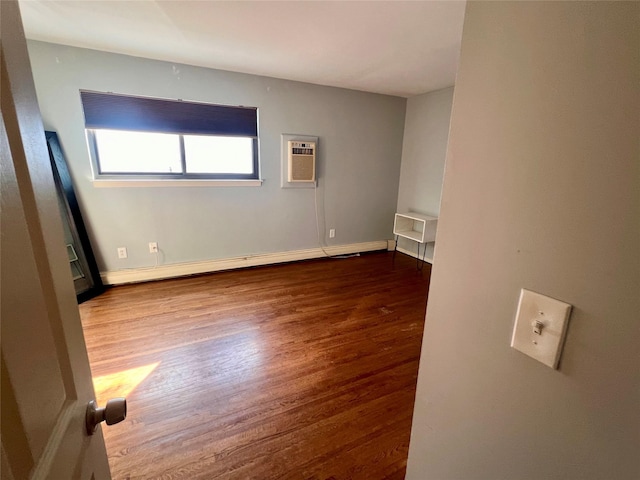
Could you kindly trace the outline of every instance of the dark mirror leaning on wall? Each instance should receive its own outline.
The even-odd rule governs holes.
[[[78,302],[81,303],[98,295],[105,290],[103,285],[80,210],[73,186],[71,176],[56,133],[47,130],[45,134],[57,192],[59,205],[63,222],[63,228],[69,263]]]

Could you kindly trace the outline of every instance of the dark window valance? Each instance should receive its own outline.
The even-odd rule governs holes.
[[[169,133],[223,135],[257,137],[257,109],[253,107],[226,106],[185,101],[159,99],[86,91],[80,91],[84,111],[86,128],[147,131]]]

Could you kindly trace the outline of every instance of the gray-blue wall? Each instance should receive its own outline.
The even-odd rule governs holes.
[[[319,136],[318,197],[323,243],[336,245],[390,239],[397,200],[406,100],[401,98],[183,65],[32,41],[29,50],[40,107],[46,129],[57,131],[67,158],[100,268],[104,271],[153,266],[156,260],[148,251],[148,241],[158,242],[164,264],[209,260],[317,247],[313,189],[281,189],[280,184],[280,135],[286,133]],[[80,89],[258,107],[260,122],[260,157],[263,185],[259,187],[140,187],[97,188],[93,185],[79,94]],[[116,249],[127,246],[129,259],[118,259]],[[336,239],[328,239],[328,228],[336,228]]]
[[[409,98],[407,102],[401,171],[397,207],[398,213],[411,211],[439,217],[441,196],[454,87],[444,89]],[[417,255],[416,242],[399,237],[398,246]],[[430,243],[425,246],[426,258],[434,258],[434,244]]]

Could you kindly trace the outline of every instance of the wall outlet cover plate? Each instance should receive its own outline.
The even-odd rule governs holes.
[[[552,368],[557,369],[566,334],[568,322],[572,306],[564,302],[522,288],[520,296],[511,343],[512,347]],[[541,326],[540,333],[536,333],[536,324]]]

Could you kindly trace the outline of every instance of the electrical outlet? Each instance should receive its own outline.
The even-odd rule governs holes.
[[[126,247],[119,247],[118,249],[117,247],[118,258],[121,259],[126,259],[128,256]]]
[[[335,228],[334,230],[333,228],[329,230],[329,238],[334,238],[335,236]]]
[[[157,242],[149,242],[149,252],[152,253],[158,253],[158,247]]]

